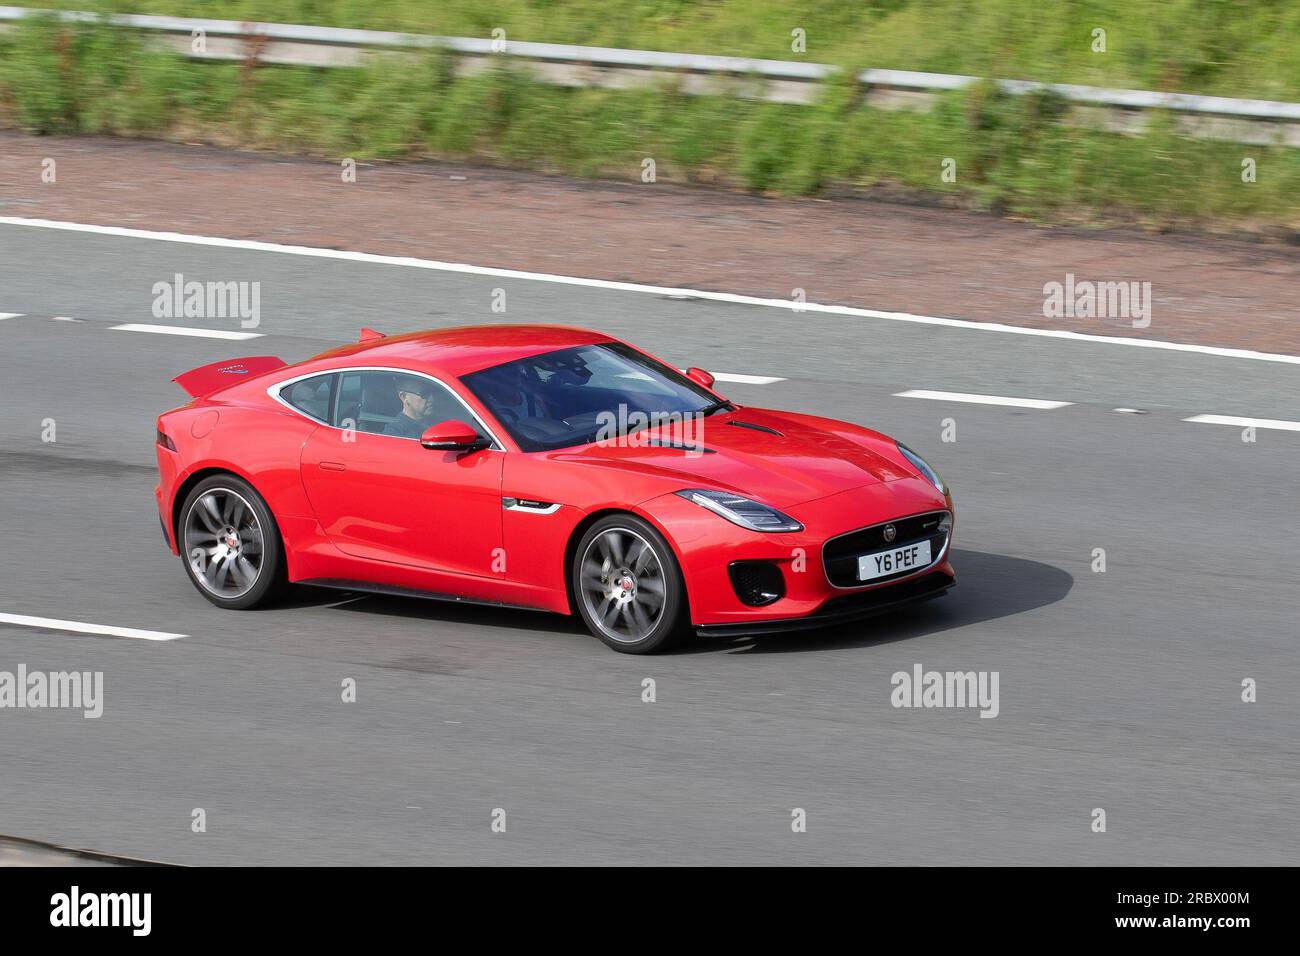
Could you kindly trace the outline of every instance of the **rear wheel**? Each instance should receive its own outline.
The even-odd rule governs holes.
[[[686,608],[685,591],[679,567],[670,546],[652,525],[632,515],[615,515],[599,520],[589,528],[576,549],[571,571],[576,607],[592,633],[615,651],[636,654],[650,653],[670,646],[682,633]]]
[[[182,506],[179,523],[181,556],[191,581],[203,596],[217,606],[230,609],[246,609],[269,603],[283,590],[285,582],[284,549],[273,516],[262,498],[248,483],[233,475],[215,475],[203,480],[192,489]]]

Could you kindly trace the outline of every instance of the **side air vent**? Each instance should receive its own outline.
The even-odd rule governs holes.
[[[780,437],[784,437],[783,433],[770,427],[757,424],[733,419],[726,422],[726,425],[745,428],[774,435]]]
[[[775,563],[764,561],[734,561],[728,567],[728,574],[737,597],[748,606],[759,607],[774,603],[786,594],[784,578],[780,569]]]

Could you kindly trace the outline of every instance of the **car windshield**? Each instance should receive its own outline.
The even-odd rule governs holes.
[[[461,381],[491,412],[524,451],[545,451],[586,444],[640,430],[648,424],[703,413],[728,405],[681,374],[618,342],[559,350],[513,361],[464,376]]]

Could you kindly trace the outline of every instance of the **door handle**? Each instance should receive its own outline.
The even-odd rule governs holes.
[[[330,471],[346,471],[346,465],[342,463],[329,461],[322,461],[318,463],[318,469]]]

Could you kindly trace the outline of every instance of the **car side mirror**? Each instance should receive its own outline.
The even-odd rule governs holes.
[[[706,388],[711,388],[715,381],[715,376],[704,370],[696,367],[692,367],[687,370],[687,377],[696,383]]]
[[[490,443],[487,439],[480,437],[470,425],[456,420],[448,420],[431,426],[422,434],[420,442],[423,447],[430,450],[461,452],[473,451],[488,447]]]

